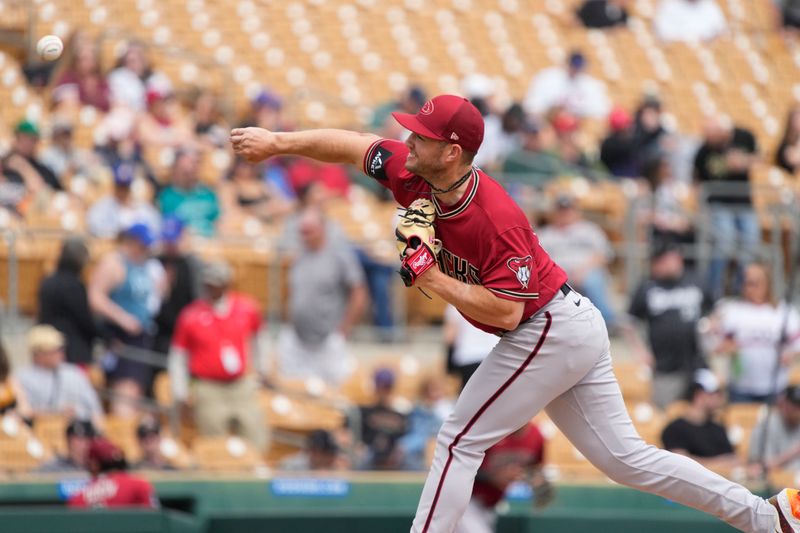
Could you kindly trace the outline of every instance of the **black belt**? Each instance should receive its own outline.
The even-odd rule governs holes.
[[[566,296],[572,291],[574,290],[572,288],[567,281],[559,289],[561,293],[565,296]]]

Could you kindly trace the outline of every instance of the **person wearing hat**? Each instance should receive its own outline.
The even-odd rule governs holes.
[[[112,192],[94,202],[87,213],[87,226],[89,231],[93,236],[106,239],[114,238],[124,229],[129,227],[136,223],[146,224],[153,232],[157,232],[161,225],[159,212],[148,202],[137,199],[133,193],[133,184],[137,177],[137,166],[131,162],[118,162],[111,167],[113,186]]]
[[[394,371],[389,368],[377,368],[373,375],[375,398],[372,404],[361,407],[361,436],[362,442],[366,447],[366,456],[363,460],[362,468],[369,470],[397,470],[402,467],[403,457],[402,451],[398,445],[399,441],[408,431],[408,418],[406,413],[400,411],[395,401],[395,390],[396,376]]]
[[[153,486],[149,481],[132,475],[127,472],[128,466],[123,451],[109,440],[103,437],[97,437],[92,440],[87,453],[87,468],[92,477],[90,483],[77,493],[71,496],[68,501],[68,506],[74,508],[93,508],[138,507],[155,509],[160,506]]]
[[[67,361],[84,367],[93,364],[93,343],[97,335],[97,327],[89,306],[87,290],[82,277],[84,269],[90,258],[89,250],[84,239],[76,235],[64,239],[55,272],[43,280],[38,289],[38,323],[51,325],[63,333],[66,341],[65,353]]]
[[[48,188],[52,190],[61,191],[63,187],[59,177],[54,171],[41,161],[37,155],[37,149],[41,136],[39,126],[34,122],[26,119],[19,122],[14,128],[15,136],[11,149],[4,158],[2,166],[6,181],[23,184],[24,183],[29,193],[35,194],[44,189]]]
[[[181,114],[180,107],[171,86],[161,86],[157,84],[149,86],[146,93],[147,111],[141,115],[137,127],[137,137],[144,147],[165,148],[179,149],[183,147],[192,146],[197,142],[188,122]]]
[[[554,66],[541,70],[531,82],[524,100],[525,110],[533,115],[542,116],[556,108],[561,108],[573,114],[579,118],[604,118],[609,112],[611,107],[605,84],[600,80],[593,77],[586,72],[587,61],[585,55],[579,50],[575,50],[570,53],[565,66]]]
[[[263,360],[257,342],[262,320],[258,304],[252,298],[230,290],[232,279],[231,267],[224,261],[214,261],[204,265],[200,275],[204,290],[203,296],[184,308],[178,316],[168,360],[168,368],[174,401],[186,409],[190,407],[200,434],[207,436],[225,436],[233,424],[241,429],[242,436],[260,449],[265,449],[267,442],[266,420],[259,406],[258,388],[264,374]]]
[[[139,461],[133,466],[133,469],[140,470],[175,470],[175,467],[167,461],[162,452],[162,447],[161,426],[156,418],[148,416],[143,418],[137,427],[136,433],[138,446],[141,453]]]
[[[718,379],[710,369],[698,369],[693,374],[687,394],[689,405],[684,414],[667,425],[662,432],[662,441],[665,449],[687,456],[710,468],[718,469],[739,466],[740,463],[728,438],[726,428],[715,420],[725,403],[725,396]]]
[[[616,177],[637,177],[641,176],[636,147],[633,127],[633,120],[629,112],[621,106],[614,106],[608,118],[608,133],[601,143],[600,152],[600,159],[612,175]]]
[[[465,97],[444,94],[429,99],[416,114],[394,113],[395,119],[411,132],[404,143],[367,134],[333,129],[276,132],[255,128],[235,129],[230,133],[234,152],[252,162],[289,154],[359,166],[363,172],[391,191],[420,236],[421,243],[400,241],[400,273],[405,285],[429,291],[455,306],[474,326],[499,335],[498,343],[472,376],[438,435],[433,460],[411,529],[413,533],[452,533],[468,505],[473,483],[487,449],[531,420],[543,409],[587,459],[618,483],[646,491],[716,516],[745,532],[781,531],[780,519],[800,521],[799,492],[786,488],[769,501],[683,456],[647,445],[631,421],[614,374],[607,328],[597,307],[567,282],[567,275],[541,245],[526,215],[496,180],[472,164],[483,138],[483,117]]]
[[[506,182],[523,185],[538,186],[558,177],[569,173],[568,167],[555,150],[556,139],[554,130],[549,122],[531,118],[527,118],[521,127],[521,143],[519,147],[511,151],[504,160],[502,170]]]
[[[27,336],[28,347],[33,363],[16,371],[16,378],[26,397],[34,416],[38,413],[58,413],[72,416],[81,420],[92,420],[99,428],[103,423],[103,411],[97,394],[83,371],[75,365],[64,361],[65,336],[51,325],[36,325],[29,330]]]
[[[41,153],[41,161],[55,173],[64,182],[68,184],[74,175],[89,178],[98,170],[99,161],[95,154],[74,145],[73,124],[70,120],[60,117],[55,117],[51,126],[51,144]]]
[[[151,249],[157,239],[149,225],[137,222],[121,232],[117,240],[116,247],[103,256],[91,274],[89,282],[89,301],[94,313],[102,319],[104,332],[109,349],[102,362],[111,389],[114,394],[111,404],[113,413],[126,416],[134,414],[138,408],[137,401],[150,389],[154,375],[154,367],[146,362],[125,356],[126,346],[141,349],[151,349],[155,333],[154,317],[157,310],[153,303],[161,300],[166,289],[166,278],[159,263],[151,260]]]
[[[770,417],[761,417],[752,430],[750,444],[748,451],[748,461],[751,473],[760,475],[776,469],[800,471],[800,385],[789,385],[777,399],[776,410]]]
[[[646,331],[647,343],[643,342],[638,330],[631,324],[626,324],[623,329],[637,356],[653,370],[652,402],[662,409],[683,397],[695,370],[706,366],[697,335],[698,321],[712,309],[713,301],[709,294],[695,276],[685,271],[683,255],[679,246],[670,242],[656,242],[651,252],[650,273],[647,279],[643,280],[634,292],[629,305],[628,314],[640,322]]]
[[[98,435],[95,427],[89,420],[79,420],[75,419],[70,421],[66,428],[66,455],[58,455],[50,461],[42,465],[37,471],[42,472],[51,473],[56,472],[84,472],[88,467],[88,453],[89,447],[93,439]]]

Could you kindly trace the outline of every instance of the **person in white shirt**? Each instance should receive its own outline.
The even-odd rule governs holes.
[[[746,267],[741,299],[721,302],[714,314],[714,328],[719,341],[713,352],[730,357],[729,396],[731,402],[765,402],[786,387],[789,380],[789,368],[800,350],[800,316],[795,308],[786,309],[786,303],[773,301],[769,271],[764,264],[753,263]],[[778,354],[778,342],[785,323],[786,343]],[[780,366],[776,383],[773,374],[776,361]]]
[[[444,316],[444,332],[445,342],[448,352],[448,370],[461,377],[462,389],[483,360],[498,342],[499,338],[495,335],[482,331],[471,324],[452,306],[448,304]]]
[[[90,208],[87,215],[87,223],[89,231],[93,236],[103,238],[115,238],[121,230],[125,229],[138,222],[146,224],[153,233],[159,233],[161,224],[161,218],[157,210],[149,203],[137,200],[132,195],[132,185],[135,178],[135,166],[125,163],[120,163],[113,168],[114,184],[113,192],[109,195],[99,199]]]
[[[606,87],[604,83],[585,72],[586,64],[586,57],[580,51],[573,51],[570,55],[566,67],[554,66],[543,70],[532,80],[524,101],[524,108],[530,113],[537,115],[542,115],[554,108],[560,107],[579,117],[600,118],[606,117],[610,111],[611,106]]]
[[[724,14],[714,0],[661,0],[654,16],[654,29],[658,37],[664,41],[686,42],[697,41],[709,41],[721,35],[727,28]]]

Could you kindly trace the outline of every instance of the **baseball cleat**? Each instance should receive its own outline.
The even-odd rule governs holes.
[[[800,533],[800,493],[795,489],[786,488],[768,500],[776,509],[778,514],[779,522],[776,526],[775,533]]]

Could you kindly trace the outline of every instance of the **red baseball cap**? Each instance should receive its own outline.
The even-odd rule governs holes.
[[[102,464],[112,464],[120,461],[124,459],[124,455],[121,449],[119,448],[109,440],[103,437],[96,437],[91,443],[88,452],[88,457]]]
[[[484,134],[484,123],[482,115],[474,105],[466,98],[454,95],[445,94],[437,96],[426,102],[416,114],[393,112],[392,116],[404,127],[414,133],[426,137],[460,145],[465,150],[471,152],[477,152],[482,142]]]

